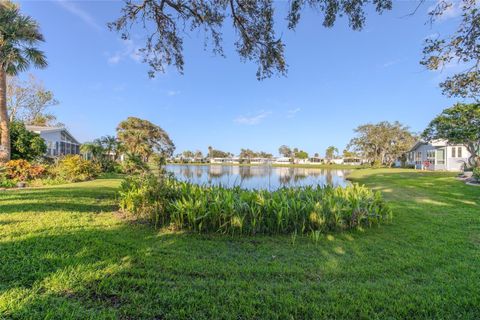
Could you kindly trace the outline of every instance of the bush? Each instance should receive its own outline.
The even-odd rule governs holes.
[[[149,171],[149,169],[148,164],[144,162],[140,156],[131,154],[127,155],[125,159],[122,163],[122,172],[129,174],[139,174],[144,173]]]
[[[248,234],[277,234],[323,232],[349,229],[361,226],[369,226],[391,217],[391,211],[379,192],[374,192],[367,188],[355,184],[344,188],[322,187],[283,188],[272,192],[264,190],[245,190],[238,187],[229,189],[218,186],[200,186],[166,177],[160,179],[152,175],[130,177],[122,182],[120,194],[120,207],[135,218],[146,219],[158,226],[165,226],[197,232],[210,232]]]
[[[70,182],[74,182],[90,180],[96,177],[100,174],[101,170],[100,166],[92,161],[83,159],[80,155],[68,155],[61,159],[60,159],[54,169],[55,177]]]
[[[8,161],[5,165],[5,173],[7,178],[16,181],[26,181],[39,178],[43,176],[46,172],[46,168],[44,166],[37,164],[32,164],[26,160],[21,159],[17,160],[12,160]]]
[[[477,167],[473,169],[473,173],[472,175],[474,179],[476,179],[477,182],[480,182],[480,167]]]

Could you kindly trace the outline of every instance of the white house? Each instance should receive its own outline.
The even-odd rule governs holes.
[[[418,169],[434,170],[457,171],[461,171],[468,162],[470,154],[464,145],[450,144],[444,140],[438,140],[430,142],[418,141],[407,154],[407,164],[415,166]]]
[[[53,157],[70,154],[80,154],[80,143],[70,134],[66,128],[62,127],[56,127],[36,126],[26,125],[27,130],[34,132],[40,135],[44,140],[47,146],[46,156]]]
[[[277,164],[289,164],[291,163],[291,159],[288,157],[278,157],[274,159],[274,163]]]

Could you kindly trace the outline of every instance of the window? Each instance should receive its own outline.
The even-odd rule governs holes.
[[[416,152],[415,155],[415,160],[416,164],[421,164],[422,156],[422,152],[418,151],[420,152]]]
[[[453,147],[451,149],[451,157],[454,158],[456,157],[456,149],[457,148]]]
[[[427,158],[427,162],[431,163],[430,164],[430,165],[434,165],[435,163],[435,150],[429,150],[426,152]]]
[[[462,156],[462,147],[458,147],[458,157],[461,158]]]
[[[437,164],[441,164],[441,165],[445,164],[445,149],[440,149],[436,150],[436,160]]]

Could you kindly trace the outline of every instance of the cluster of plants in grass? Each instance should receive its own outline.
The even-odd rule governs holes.
[[[197,185],[179,181],[168,175],[143,174],[129,177],[123,181],[119,192],[120,206],[122,210],[132,217],[149,221],[158,227],[166,227],[178,230],[186,230],[199,233],[214,232],[229,234],[299,234],[346,230],[362,226],[370,226],[392,218],[391,210],[379,192],[374,192],[366,187],[355,184],[343,188],[321,187],[282,188],[272,192],[265,190],[246,190],[239,187],[229,188],[218,186]]]
[[[472,175],[474,179],[475,179],[477,183],[480,183],[480,167],[478,167],[473,169],[473,173]]]
[[[80,155],[67,155],[50,164],[43,162],[30,162],[24,159],[11,160],[0,167],[0,187],[5,188],[16,187],[19,183],[31,185],[55,184],[90,180],[98,176],[101,172],[101,168],[98,164],[88,160],[83,159]]]

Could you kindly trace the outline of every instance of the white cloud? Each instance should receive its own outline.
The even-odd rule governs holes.
[[[123,60],[128,58],[136,62],[140,62],[142,58],[140,51],[140,46],[136,44],[133,40],[130,39],[126,40],[122,40],[123,49],[119,50],[112,54],[107,53],[107,62],[110,64],[117,64]]]
[[[82,20],[88,25],[93,28],[97,30],[103,30],[103,29],[88,12],[79,7],[73,2],[65,0],[56,0],[55,2],[67,11],[71,13],[76,16]]]
[[[287,118],[291,118],[295,117],[296,114],[301,111],[301,108],[296,108],[294,109],[288,110],[287,113]]]
[[[260,110],[256,115],[250,116],[251,115],[241,116],[238,117],[233,121],[239,124],[246,125],[255,125],[259,124],[267,117],[271,114],[271,113],[272,112]]]
[[[175,96],[180,94],[182,92],[178,90],[169,90],[167,93],[168,96]]]

